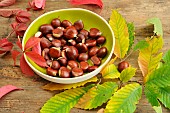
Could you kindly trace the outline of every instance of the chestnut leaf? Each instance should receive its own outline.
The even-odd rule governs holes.
[[[170,50],[168,50],[165,54],[162,59],[163,59],[163,64],[170,65]]]
[[[134,30],[135,30],[134,24],[132,23],[127,23],[128,30],[129,36],[129,45],[128,52],[129,52],[131,48],[134,43],[135,35],[133,34],[135,34]]]

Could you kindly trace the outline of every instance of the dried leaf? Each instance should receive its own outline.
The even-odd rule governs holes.
[[[1,39],[0,40],[0,54],[4,53],[8,51],[11,51],[13,47],[13,44],[10,42],[9,42],[7,38],[3,38]]]
[[[40,55],[41,55],[41,49],[40,42],[39,42],[32,47],[32,51]]]
[[[117,10],[113,10],[111,15],[110,18],[109,23],[111,27],[114,32],[115,36],[115,45],[114,54],[119,58],[124,58],[124,57],[127,53],[129,46],[129,37],[128,28],[125,20],[120,13],[117,12]]]
[[[25,54],[23,54],[20,59],[20,67],[22,71],[22,73],[27,75],[30,76],[34,76],[34,72],[33,71],[29,66],[25,60],[24,55]]]
[[[17,56],[22,52],[16,51],[18,50],[13,50],[12,52],[11,50],[13,60],[14,62],[14,66],[16,66],[16,60]]]
[[[135,75],[136,69],[137,68],[129,67],[125,69],[121,72],[120,76],[120,80],[123,82],[127,82]]]
[[[30,49],[34,47],[37,43],[39,43],[41,39],[36,37],[32,37],[30,38],[29,38],[25,45],[24,49],[25,51]]]
[[[7,85],[0,88],[0,98],[1,98],[5,95],[15,90],[21,90],[21,88],[17,88],[16,86],[11,85]]]
[[[21,9],[0,9],[0,16],[5,17],[9,17],[14,15]]]
[[[62,84],[52,83],[52,82],[47,84],[41,88],[43,88],[43,89],[52,91],[57,90],[63,90],[67,89],[76,88],[82,86],[83,86],[87,83],[92,82],[97,82],[98,78],[97,80],[97,77],[93,77],[93,78],[86,80],[85,81],[72,84]]]
[[[15,18],[17,22],[21,23],[25,23],[29,21],[30,21],[30,16],[31,16],[29,12],[22,10],[21,10],[16,13],[16,17]]]
[[[9,6],[15,4],[16,0],[2,0],[0,3],[0,7],[4,7]]]
[[[103,8],[103,4],[102,0],[69,0],[70,3],[74,5],[80,5],[87,4],[91,4],[99,6],[101,8]]]
[[[40,55],[32,51],[28,51],[24,53],[26,54],[26,56],[30,58],[32,60],[38,65],[42,67],[47,67],[47,65],[46,61],[43,56]]]
[[[27,28],[27,25],[24,23],[19,23],[15,22],[11,24],[11,25],[17,36],[21,36],[21,38],[24,34]]]

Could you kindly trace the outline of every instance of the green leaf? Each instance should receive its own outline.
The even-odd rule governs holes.
[[[110,18],[109,23],[111,27],[114,32],[115,38],[115,43],[114,54],[119,58],[124,58],[124,57],[127,53],[129,46],[129,37],[128,28],[125,20],[120,13],[119,14],[117,10],[113,10],[111,15]]]
[[[78,101],[88,90],[89,89],[93,86],[95,85],[88,85],[90,86],[79,88],[78,88],[67,90],[61,93],[57,94],[45,103],[41,110],[40,109],[40,113],[69,113],[71,108],[75,106],[75,105]]]
[[[142,93],[142,86],[141,86],[137,83],[131,83],[133,84],[129,84],[124,87],[121,88],[121,89],[114,93],[114,94],[111,98],[111,99],[108,103],[105,110],[105,113],[132,113],[134,112],[136,108],[136,103],[137,105],[138,101],[141,97]]]
[[[111,79],[118,78],[120,75],[119,71],[118,71],[116,66],[113,64],[109,64],[111,65],[108,65],[101,71],[103,78],[107,79]]]
[[[161,105],[159,106],[153,106],[153,108],[156,112],[157,113],[162,113],[162,109]]]
[[[137,68],[129,67],[125,69],[121,72],[120,76],[120,80],[123,82],[127,82],[135,75],[136,69]]]
[[[168,50],[165,54],[162,59],[163,59],[164,63],[165,64],[169,64],[170,66],[170,50]]]
[[[117,92],[118,86],[116,83],[112,82],[106,82],[101,85],[97,85],[97,86],[92,88],[88,90],[88,92],[84,95],[83,96],[79,101],[75,107],[83,109],[90,109],[97,108],[97,107],[102,105],[104,103],[108,101],[108,100],[112,95],[116,90]]]
[[[140,41],[135,45],[133,49],[135,50],[133,51],[139,50],[137,49],[141,50],[146,48],[150,46],[149,45],[147,41],[146,40],[142,40]]]
[[[162,24],[159,18],[152,18],[148,20],[147,19],[147,23],[153,24],[154,26],[154,32],[155,34],[163,36]]]
[[[134,43],[134,40],[135,36],[134,35],[135,31],[134,33],[135,28],[133,23],[131,22],[132,23],[127,23],[128,30],[129,36],[129,46],[128,51],[129,51]]]

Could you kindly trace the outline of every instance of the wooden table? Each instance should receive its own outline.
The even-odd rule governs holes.
[[[164,41],[165,43],[163,49],[163,53],[170,48],[170,43],[169,45],[170,39],[170,0],[103,0],[104,6],[103,10],[100,13],[100,9],[96,6],[92,5],[85,5],[75,6],[71,5],[65,0],[46,0],[46,5],[45,10],[41,11],[36,11],[32,12],[32,19],[34,19],[40,15],[44,12],[65,8],[79,7],[91,10],[99,14],[107,20],[109,19],[112,9],[118,8],[120,13],[126,18],[127,22],[134,22],[136,28],[135,33],[136,31],[136,37],[135,42],[144,38],[152,34],[153,29],[146,24],[146,20],[153,17],[157,17],[161,19],[163,25],[164,37]],[[0,61],[0,87],[9,84],[14,85],[21,88],[25,90],[17,91],[13,92],[3,97],[0,101],[0,113],[38,113],[40,109],[46,101],[57,93],[57,92],[44,91],[41,87],[49,82],[37,76],[33,78],[29,78],[24,76],[21,72],[20,67],[13,67],[13,63],[12,58],[10,53],[4,56],[1,56]],[[6,18],[0,17],[0,37],[6,37],[11,30],[10,24],[13,20],[11,17],[10,19]],[[143,95],[138,105],[137,106],[136,113],[155,113],[151,106],[148,102],[144,95]],[[5,8],[18,8],[25,9],[27,6],[27,0],[17,0],[17,2],[15,5]],[[135,52],[127,59],[132,65],[137,67],[137,58],[138,54],[139,53]],[[86,111],[73,108],[70,113],[96,113],[96,110]],[[133,80],[142,81],[142,78],[141,72],[138,68],[137,74]],[[17,39],[14,34],[13,36],[8,39],[14,43]],[[170,110],[163,108],[163,113],[170,113]],[[16,63],[19,64],[19,59]],[[16,47],[15,45],[15,49],[19,49]]]

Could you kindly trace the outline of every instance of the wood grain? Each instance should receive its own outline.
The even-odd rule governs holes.
[[[35,11],[31,12],[32,16],[32,20],[45,12],[59,9],[76,7],[88,9],[99,14],[107,20],[109,19],[112,9],[118,9],[121,14],[126,18],[127,22],[134,22],[136,30],[135,29],[136,35],[135,43],[140,40],[145,38],[151,35],[154,28],[146,24],[146,20],[153,17],[157,17],[161,19],[163,25],[164,37],[164,46],[162,51],[164,52],[170,49],[170,12],[169,14],[170,8],[170,0],[103,0],[104,7],[101,11],[97,6],[91,5],[83,5],[75,6],[70,4],[65,0],[46,0],[46,6],[45,10],[39,11]],[[41,88],[44,85],[49,82],[37,76],[32,78],[23,76],[19,67],[13,67],[13,63],[12,58],[10,52],[5,55],[0,57],[0,87],[6,85],[10,84],[24,89],[24,90],[12,92],[5,96],[0,100],[0,113],[38,113],[41,108],[46,101],[58,92],[54,91],[55,92],[46,91]],[[0,17],[0,38],[6,37],[11,30],[10,24],[14,21],[14,18],[6,18]],[[143,94],[135,112],[136,113],[155,113],[151,106],[148,102],[146,98]],[[27,6],[27,0],[17,0],[16,4],[12,6],[8,7],[2,7],[5,8],[18,8],[25,9]],[[128,59],[132,66],[138,67],[137,62],[138,52],[134,52]],[[99,108],[94,110],[88,111],[73,108],[70,113],[95,113]],[[138,68],[136,76],[131,81],[138,81],[142,82],[143,78],[142,77],[141,72]],[[8,39],[14,43],[17,39],[14,35]],[[170,110],[163,108],[163,113],[170,113]],[[19,49],[15,45],[14,49]],[[16,63],[19,64],[19,59]]]

